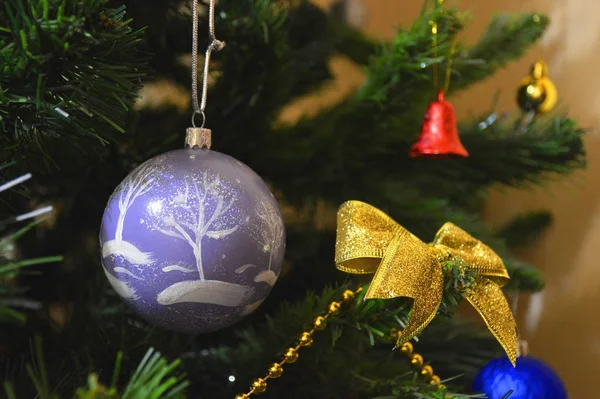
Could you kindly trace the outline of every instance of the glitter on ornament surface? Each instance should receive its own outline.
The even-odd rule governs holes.
[[[103,217],[100,238],[104,270],[115,291],[148,321],[168,329],[192,333],[213,331],[234,323],[256,309],[268,294],[278,278],[284,253],[284,228],[278,205],[265,184],[251,169],[229,156],[208,150],[178,150],[157,156],[138,167],[119,185],[109,200]]]

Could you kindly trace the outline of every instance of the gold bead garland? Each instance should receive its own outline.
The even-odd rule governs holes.
[[[422,355],[415,353],[412,343],[406,342],[396,350],[401,354],[408,358],[412,367],[417,371],[424,381],[432,385],[438,385],[439,388],[446,390],[445,385],[439,383],[441,380],[439,376],[435,375],[432,366],[425,364]],[[392,330],[391,337],[393,340],[397,340],[398,330]]]
[[[313,342],[313,334],[317,331],[325,329],[327,320],[334,315],[340,310],[342,305],[352,301],[363,289],[363,286],[355,291],[348,290],[344,291],[341,302],[333,301],[329,304],[327,314],[314,318],[311,330],[302,332],[295,347],[289,347],[284,354],[280,362],[272,364],[263,378],[258,378],[252,382],[250,389],[247,393],[241,393],[235,396],[235,399],[250,399],[250,395],[259,395],[265,392],[267,388],[267,380],[281,377],[283,370],[283,365],[293,363],[297,361],[299,357],[298,350],[303,347],[311,346]],[[440,377],[434,374],[433,368],[429,365],[425,364],[422,355],[415,353],[413,346],[410,342],[406,342],[396,350],[406,356],[414,370],[421,376],[424,381],[432,385],[437,385],[439,388],[446,389],[444,385],[440,383]],[[398,330],[392,330],[391,337],[397,340]]]
[[[295,347],[291,347],[286,350],[280,362],[272,364],[263,378],[258,378],[252,382],[250,389],[247,393],[243,393],[236,395],[235,399],[249,399],[251,395],[259,395],[265,392],[267,388],[267,380],[281,377],[283,370],[283,365],[293,363],[297,361],[299,357],[298,350],[303,347],[311,346],[313,342],[313,335],[316,331],[323,330],[326,326],[327,319],[338,313],[341,308],[342,304],[346,304],[352,301],[358,293],[362,292],[362,287],[355,291],[347,290],[342,293],[342,302],[332,301],[328,306],[326,315],[316,317],[313,321],[311,330],[302,332]]]
[[[313,323],[313,327],[317,330],[323,330],[325,327],[325,318],[321,316],[317,316],[319,317],[316,317]]]

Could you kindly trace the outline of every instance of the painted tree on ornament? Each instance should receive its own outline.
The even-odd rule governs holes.
[[[152,257],[152,253],[141,251],[132,243],[123,239],[124,222],[129,209],[138,197],[147,193],[152,187],[154,180],[152,173],[152,168],[147,164],[143,164],[124,181],[116,195],[119,195],[118,204],[119,214],[114,239],[106,241],[102,243],[102,259],[112,256],[117,257],[121,257],[132,265],[150,265],[154,262]],[[102,265],[105,274],[111,285],[120,296],[126,299],[135,300],[139,299],[135,289],[125,282],[112,275],[107,269],[103,260]],[[118,274],[126,274],[138,280],[143,279],[124,267],[118,266],[113,268],[113,271]]]
[[[269,254],[268,269],[259,273],[254,279],[255,282],[264,282],[273,287],[279,276],[271,269],[274,255],[278,253],[284,242],[284,227],[276,208],[266,201],[262,200],[259,204],[257,212],[258,217],[262,221],[260,231],[258,235],[258,239],[263,251]]]
[[[195,260],[195,267],[191,268],[178,265],[170,265],[162,268],[162,272],[198,273],[199,279],[178,282],[168,287],[158,294],[157,300],[159,304],[164,305],[187,302],[209,303],[232,307],[242,304],[253,292],[252,287],[218,280],[206,280],[202,256],[204,240],[209,239],[221,240],[236,232],[240,228],[239,224],[226,225],[222,219],[235,202],[235,198],[226,199],[226,194],[223,190],[219,176],[212,176],[205,171],[200,182],[195,181],[191,184],[186,181],[184,191],[177,194],[173,200],[173,205],[162,210],[160,218],[156,218],[153,227],[157,231],[165,235],[185,241],[192,249]]]
[[[119,191],[119,199],[118,201],[119,215],[114,239],[104,242],[102,246],[102,254],[103,258],[112,255],[119,255],[123,257],[130,263],[144,265],[153,263],[152,254],[140,251],[135,245],[123,239],[123,232],[125,219],[128,211],[137,198],[146,193],[151,189],[154,182],[152,175],[152,168],[147,164],[143,164],[123,182]]]

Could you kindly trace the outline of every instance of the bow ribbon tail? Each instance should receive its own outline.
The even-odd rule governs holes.
[[[435,253],[430,246],[424,243],[408,231],[398,226],[396,233],[385,252],[380,265],[365,295],[365,299],[388,299],[400,297],[413,298],[413,305],[407,324],[398,337],[397,346],[409,341],[423,330],[435,316],[441,303],[444,283],[443,272]]]
[[[433,245],[441,249],[449,251],[450,256],[460,260],[477,273],[474,284],[468,290],[466,298],[476,310],[485,322],[491,332],[506,352],[511,362],[515,365],[517,352],[517,327],[509,305],[503,293],[501,288],[509,279],[508,273],[500,257],[489,247],[452,223],[446,223],[436,234]]]
[[[479,275],[468,291],[466,298],[480,315],[494,336],[503,348],[508,356],[513,366],[516,366],[517,348],[517,327],[512,312],[499,284],[491,279]]]

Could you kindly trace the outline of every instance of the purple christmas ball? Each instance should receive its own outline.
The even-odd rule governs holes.
[[[100,235],[104,272],[115,291],[139,314],[153,324],[175,331],[194,333],[214,331],[235,323],[255,310],[270,292],[280,273],[285,249],[284,225],[277,202],[262,179],[252,170],[232,157],[211,150],[185,149],[162,154],[145,162],[127,176],[110,197],[103,216]]]

